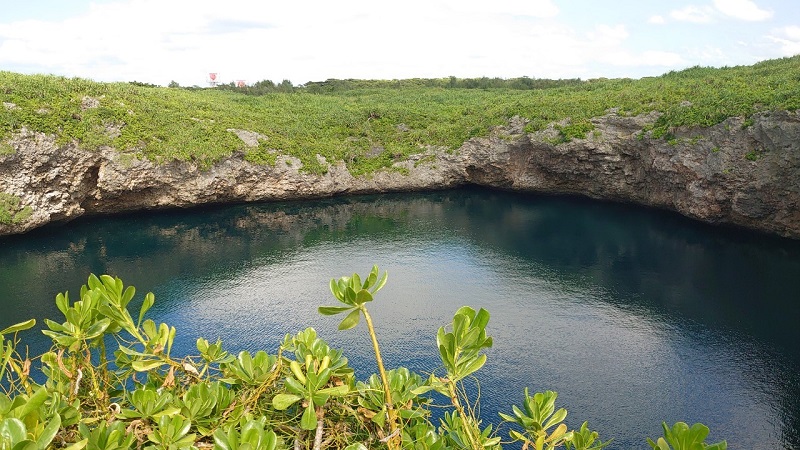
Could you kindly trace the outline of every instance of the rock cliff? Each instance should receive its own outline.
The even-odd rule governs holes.
[[[175,161],[160,165],[107,148],[92,152],[73,144],[57,146],[53,137],[22,130],[7,142],[14,151],[0,156],[0,192],[13,195],[33,211],[27,219],[11,224],[0,224],[0,235],[21,233],[52,222],[67,221],[81,216],[139,210],[195,206],[206,204],[324,197],[347,194],[442,189],[471,184],[527,192],[581,195],[672,210],[704,222],[736,225],[792,238],[800,238],[800,112],[765,112],[749,118],[732,118],[710,128],[676,128],[668,139],[656,139],[641,130],[657,119],[657,114],[633,117],[620,116],[613,112],[594,120],[595,129],[584,138],[561,143],[555,125],[538,133],[524,133],[526,120],[514,117],[504,126],[493,129],[488,137],[470,139],[454,152],[431,148],[399,164],[396,169],[353,178],[342,162],[332,163],[325,175],[304,174],[299,159],[281,155],[274,166],[247,163],[243,154],[234,154],[211,167],[202,169],[192,162]],[[232,130],[247,144],[250,136],[242,130]]]

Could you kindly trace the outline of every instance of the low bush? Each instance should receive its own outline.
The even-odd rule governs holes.
[[[241,352],[231,355],[219,341],[196,340],[197,355],[176,355],[171,352],[177,329],[145,318],[156,298],[149,292],[136,313],[128,309],[136,291],[110,275],[90,276],[73,303],[66,292],[55,297],[64,322],[45,320],[45,334],[53,340],[53,349],[38,357],[45,380],[40,385],[31,378],[32,361],[17,354],[18,333],[36,325],[32,320],[0,330],[0,376],[5,393],[0,393],[0,450],[89,449],[185,449],[256,450],[329,448],[353,450],[371,448],[430,450],[461,449],[500,449],[504,443],[518,442],[530,449],[600,449],[608,445],[585,422],[576,430],[565,425],[566,409],[556,407],[557,393],[550,391],[531,395],[525,388],[521,407],[513,406],[500,416],[510,431],[506,434],[483,424],[462,383],[486,363],[485,349],[494,344],[487,332],[490,313],[465,306],[457,310],[451,323],[439,329],[436,336],[442,368],[425,377],[401,367],[385,371],[368,306],[388,278],[375,267],[363,280],[358,274],[330,281],[331,292],[341,304],[319,308],[321,314],[346,313],[339,329],[353,328],[363,316],[367,323],[380,373],[357,381],[342,350],[333,349],[310,328],[285,337],[276,354]],[[691,427],[680,422],[669,428],[664,423],[664,436],[648,443],[657,450],[726,449],[726,443],[705,444],[708,428],[698,423]],[[446,401],[445,411],[436,425],[430,417],[435,398]]]
[[[287,82],[269,89],[269,83],[246,88],[188,89],[157,87],[140,83],[99,83],[84,79],[0,72],[0,90],[4,95],[4,106],[0,107],[0,143],[22,128],[54,135],[59,144],[75,142],[88,150],[110,145],[122,152],[160,162],[175,160],[193,161],[204,168],[239,151],[255,163],[274,164],[276,153],[300,159],[302,172],[323,173],[327,168],[318,162],[318,154],[330,163],[343,162],[355,176],[386,169],[430,147],[455,150],[470,138],[488,136],[493,127],[506,124],[515,115],[529,120],[525,131],[534,132],[568,119],[571,124],[561,129],[560,141],[582,138],[593,129],[590,120],[613,110],[621,115],[662,114],[647,130],[657,139],[679,126],[711,126],[733,116],[748,118],[761,111],[796,110],[800,105],[800,56],[765,61],[751,66],[716,68],[696,67],[655,77],[636,79],[548,80],[517,79],[513,80],[332,80],[289,89]],[[264,137],[258,147],[247,147],[230,129],[248,130]],[[246,95],[256,90],[263,95]]]
[[[0,192],[0,224],[14,224],[23,222],[31,216],[33,212],[32,207],[23,205],[21,199],[18,197],[4,192]]]

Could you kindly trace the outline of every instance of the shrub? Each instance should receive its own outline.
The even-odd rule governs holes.
[[[65,322],[46,320],[44,333],[53,339],[53,348],[42,356],[44,382],[40,385],[29,376],[30,360],[17,354],[18,333],[36,325],[34,319],[0,330],[0,377],[8,394],[0,394],[0,449],[128,449],[134,447],[174,449],[209,447],[222,450],[296,448],[335,448],[355,450],[367,448],[416,449],[502,449],[501,436],[491,425],[484,427],[462,384],[486,363],[485,349],[494,343],[487,333],[489,311],[460,307],[450,324],[439,329],[436,336],[442,369],[425,378],[402,367],[384,371],[372,318],[366,308],[388,279],[375,268],[363,279],[356,274],[330,282],[331,291],[342,306],[320,307],[321,314],[347,313],[339,328],[350,329],[364,316],[381,373],[358,382],[342,351],[331,347],[310,328],[285,337],[276,354],[240,352],[236,357],[225,351],[221,343],[197,339],[198,356],[174,356],[171,350],[177,329],[145,318],[156,299],[148,292],[135,316],[128,307],[136,291],[110,275],[90,276],[77,301],[71,303],[67,293],[57,295],[56,304]],[[532,449],[600,449],[607,445],[585,422],[575,431],[565,425],[566,410],[555,406],[557,394],[550,391],[530,395],[525,388],[522,408],[511,406],[511,414],[500,414],[511,438]],[[704,448],[725,450],[725,441],[707,447],[708,428],[699,423],[689,427],[680,422],[670,429],[664,424],[665,436],[649,444],[659,450]],[[437,426],[431,419],[432,393],[442,394],[448,405]],[[106,345],[117,344],[113,352]]]
[[[26,220],[32,215],[33,211],[31,207],[23,205],[20,198],[10,194],[2,192],[0,192],[0,224],[15,224],[23,222]]]

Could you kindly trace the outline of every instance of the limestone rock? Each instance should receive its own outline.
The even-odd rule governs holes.
[[[454,152],[431,148],[395,165],[398,170],[384,170],[362,177],[353,177],[341,161],[329,162],[317,157],[329,170],[323,175],[303,173],[299,159],[281,155],[274,166],[254,165],[237,153],[205,169],[185,160],[160,164],[122,154],[110,147],[97,151],[84,150],[75,144],[57,146],[53,137],[21,129],[8,143],[15,152],[0,155],[0,191],[19,196],[23,204],[32,207],[33,215],[25,222],[12,225],[0,224],[0,235],[22,233],[48,223],[66,221],[85,215],[221,203],[328,197],[333,195],[440,189],[472,184],[519,191],[578,195],[668,209],[708,223],[736,225],[796,239],[800,238],[800,115],[796,112],[780,111],[755,115],[746,123],[743,118],[732,118],[711,128],[684,128],[673,130],[675,140],[653,139],[641,130],[659,117],[656,113],[634,117],[620,116],[613,110],[593,121],[596,129],[585,138],[555,145],[557,132],[554,127],[535,133],[525,132],[526,118],[512,117],[507,126],[493,128],[488,137],[470,139]],[[265,137],[243,130],[230,129],[249,145],[256,145]]]

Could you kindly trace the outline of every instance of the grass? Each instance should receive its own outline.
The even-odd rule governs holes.
[[[15,153],[15,149],[9,144],[4,142],[0,142],[0,156],[13,154]]]
[[[17,197],[8,193],[0,192],[0,224],[16,224],[25,221],[33,212],[31,207],[22,205],[21,200]]]
[[[306,89],[253,96],[230,90],[212,89],[193,90],[144,86],[127,83],[99,83],[82,79],[0,72],[0,93],[17,107],[0,109],[0,142],[22,127],[55,135],[60,143],[76,140],[89,150],[109,145],[123,152],[161,162],[172,160],[192,160],[205,167],[240,150],[250,162],[275,165],[277,153],[298,157],[305,172],[322,173],[327,168],[316,160],[318,154],[330,161],[344,161],[355,176],[388,167],[429,146],[454,150],[470,137],[487,136],[491,127],[503,124],[515,114],[530,119],[525,131],[532,132],[546,128],[549,124],[569,119],[560,129],[560,142],[583,138],[594,128],[590,120],[615,107],[620,115],[634,115],[658,111],[663,115],[647,130],[653,138],[669,138],[675,126],[711,126],[733,116],[746,117],[765,110],[796,110],[800,105],[800,55],[746,66],[714,69],[698,67],[642,79],[601,79],[559,84],[545,84],[539,89],[473,89],[434,87],[422,83],[392,84],[388,82],[362,83],[319,93]],[[259,133],[269,138],[256,148],[248,148],[229,128],[243,129]],[[81,107],[88,96],[100,101],[95,108]]]

